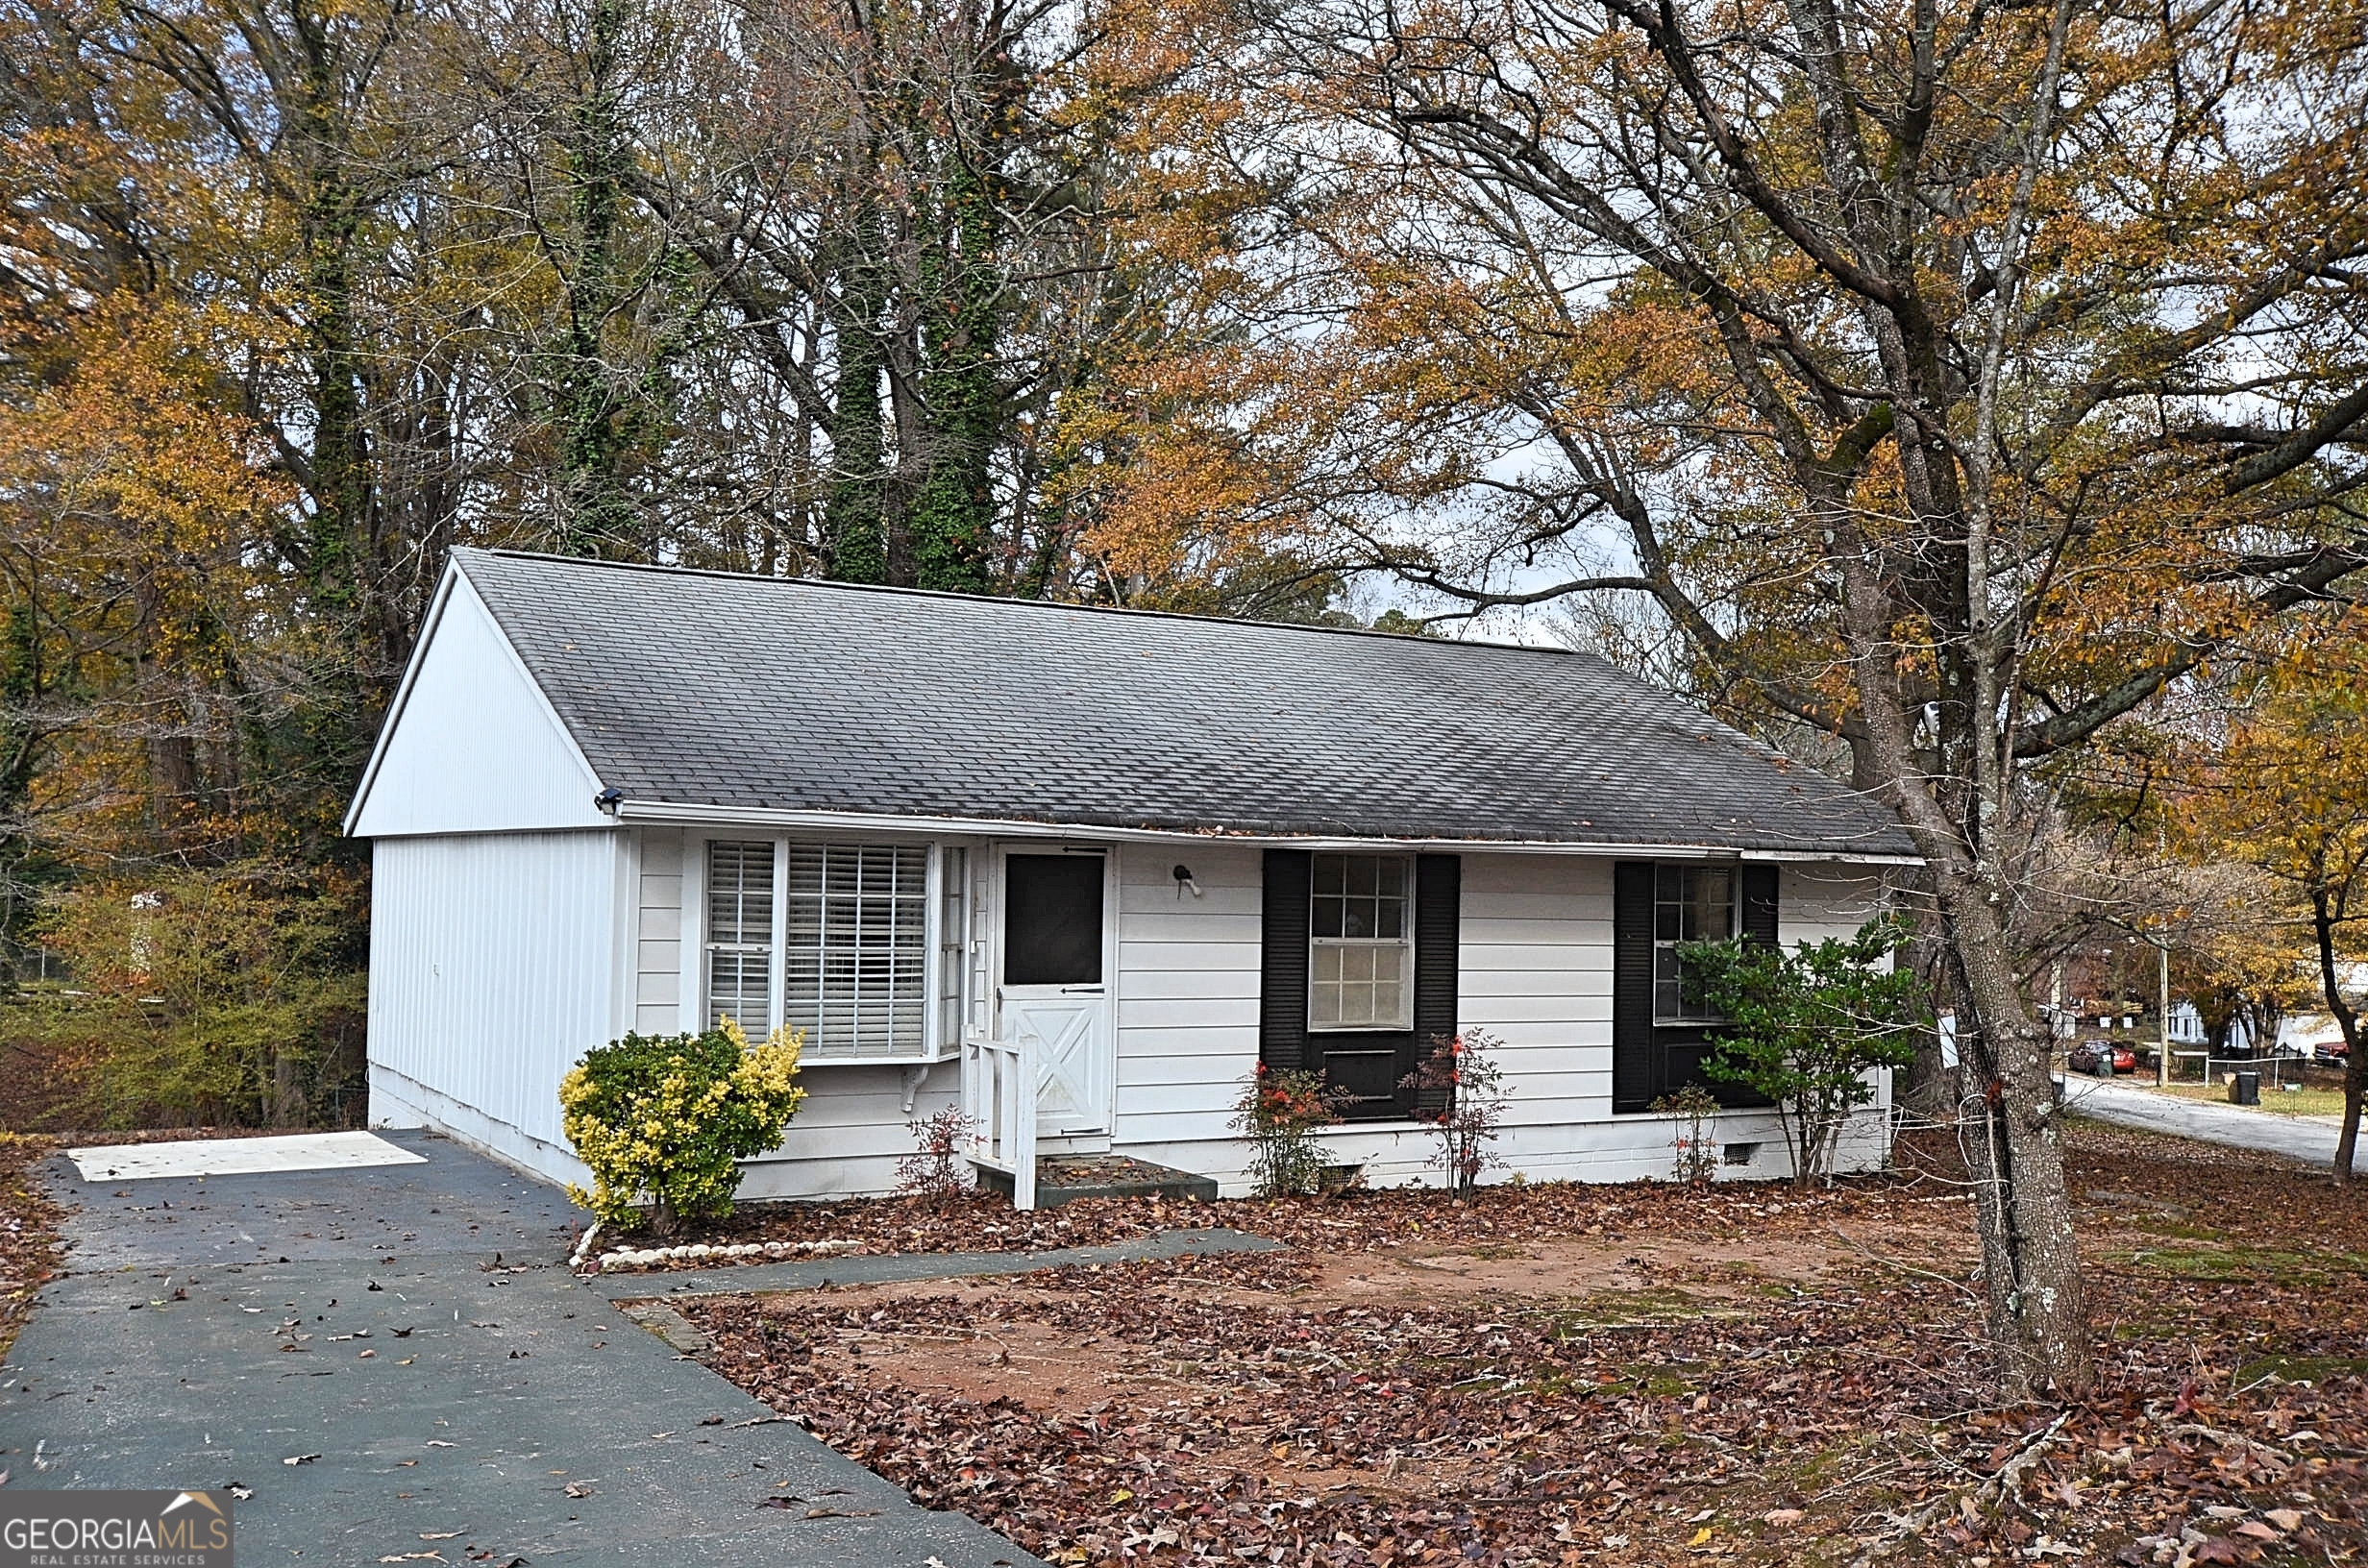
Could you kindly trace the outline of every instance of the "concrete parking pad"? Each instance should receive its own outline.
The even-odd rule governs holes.
[[[422,1163],[423,1157],[399,1147],[369,1132],[286,1135],[245,1139],[198,1139],[76,1148],[66,1151],[86,1182],[92,1182],[266,1173]]]

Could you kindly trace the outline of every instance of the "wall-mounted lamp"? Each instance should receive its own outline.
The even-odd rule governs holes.
[[[1178,896],[1180,900],[1188,891],[1195,898],[1202,896],[1202,891],[1194,879],[1192,871],[1188,867],[1179,864],[1173,867],[1172,874],[1178,886]]]
[[[616,787],[609,787],[602,790],[595,797],[595,804],[601,811],[611,816],[615,816],[625,797],[623,791]]]

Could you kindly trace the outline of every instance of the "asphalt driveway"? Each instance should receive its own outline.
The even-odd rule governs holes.
[[[2210,1102],[2181,1099],[2131,1085],[2069,1074],[2064,1079],[2064,1104],[2075,1113],[2104,1121],[2241,1148],[2259,1149],[2291,1157],[2324,1170],[2332,1167],[2340,1128],[2330,1120]],[[2368,1171],[2355,1149],[2355,1172]]]
[[[87,1184],[61,1158],[43,1173],[70,1210],[68,1274],[48,1286],[0,1373],[0,1465],[12,1488],[240,1486],[253,1494],[234,1510],[242,1563],[392,1561],[801,1565],[1038,1568],[1037,1560],[962,1516],[928,1511],[632,1323],[561,1266],[575,1216],[561,1195],[439,1138],[387,1134],[427,1163],[364,1169]]]

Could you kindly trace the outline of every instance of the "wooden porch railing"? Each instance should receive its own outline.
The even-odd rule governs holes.
[[[1015,1210],[1029,1211],[1036,1206],[1037,1083],[1036,1041],[1024,1038],[1014,1041],[971,1041],[964,1044],[962,1087],[965,1112],[972,1119],[974,1165],[1010,1174]]]

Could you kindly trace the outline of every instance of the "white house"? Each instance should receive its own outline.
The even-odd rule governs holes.
[[[1702,934],[1790,942],[1855,931],[1912,847],[1888,813],[1591,654],[457,550],[345,825],[374,845],[369,1052],[373,1119],[439,1128],[553,1180],[581,1176],[561,1133],[556,1084],[585,1050],[621,1035],[788,1022],[804,1030],[807,1102],[777,1151],[751,1164],[744,1196],[819,1196],[886,1190],[912,1115],[969,1098],[998,1134],[983,1160],[1019,1161],[1014,1105],[1032,1089],[1039,1150],[1124,1153],[1243,1187],[1246,1153],[1226,1121],[1257,1063],[1316,1067],[1355,1098],[1330,1144],[1377,1185],[1423,1179],[1432,1142],[1399,1084],[1432,1038],[1475,1025],[1497,1037],[1515,1098],[1501,1153],[1528,1178],[1630,1179],[1669,1173],[1672,1127],[1649,1103],[1700,1071],[1706,1021],[1687,1015],[1670,944]],[[1737,1174],[1782,1174],[1784,1142],[1770,1112],[1743,1106],[1720,1118]],[[1880,1100],[1847,1148],[1862,1163],[1884,1153]]]

